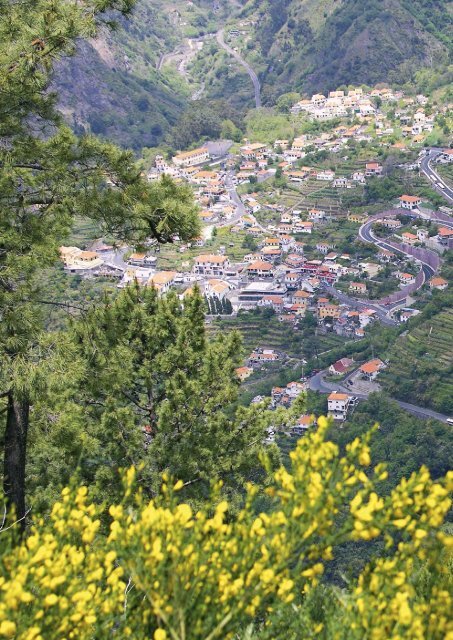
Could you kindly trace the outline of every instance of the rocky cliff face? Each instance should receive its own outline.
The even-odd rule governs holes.
[[[71,125],[78,131],[88,131],[107,136],[120,144],[137,150],[144,146],[154,146],[160,143],[164,134],[176,121],[186,104],[186,99],[180,85],[169,76],[157,71],[158,61],[162,53],[177,45],[178,38],[175,30],[170,29],[167,14],[160,10],[161,0],[139,0],[136,10],[130,20],[122,22],[116,32],[103,31],[94,41],[81,43],[76,56],[62,61],[55,75],[54,84],[60,96],[60,109]]]

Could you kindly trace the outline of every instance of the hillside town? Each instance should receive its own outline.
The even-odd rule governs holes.
[[[189,245],[176,241],[171,254],[152,243],[142,252],[98,242],[84,250],[70,246],[59,249],[65,270],[84,278],[107,277],[122,288],[133,282],[156,289],[160,296],[174,289],[182,300],[197,286],[205,298],[208,324],[213,317],[267,309],[285,326],[298,333],[307,314],[315,319],[316,335],[336,335],[351,341],[362,341],[374,325],[393,326],[406,322],[421,312],[414,304],[418,291],[444,291],[450,283],[440,274],[443,254],[453,247],[453,209],[443,204],[435,209],[422,197],[401,191],[386,210],[354,210],[341,206],[310,206],[309,198],[299,206],[285,201],[276,181],[299,188],[309,185],[308,196],[327,185],[331,193],[345,193],[385,178],[388,169],[375,151],[365,154],[370,142],[403,154],[410,147],[412,159],[399,165],[403,171],[421,173],[425,162],[433,188],[453,205],[451,189],[437,173],[430,177],[429,172],[453,162],[452,149],[429,150],[419,145],[432,130],[437,113],[428,112],[426,96],[407,97],[388,88],[367,91],[358,89],[331,91],[328,96],[317,94],[293,104],[290,114],[318,122],[334,122],[333,128],[268,143],[244,139],[241,144],[219,141],[173,155],[170,159],[158,154],[146,175],[150,182],[165,176],[190,185],[199,208],[201,235]],[[359,167],[346,174],[325,165],[311,166],[304,159],[322,151],[329,158],[347,152],[352,142],[364,148]],[[286,360],[286,354],[259,345],[236,372],[242,382],[259,369]],[[380,359],[355,365],[347,358],[331,365],[329,372],[334,378],[353,369],[361,380],[371,383],[385,365]],[[329,414],[337,421],[346,419],[359,397],[342,389],[334,389],[328,399]],[[272,406],[288,406],[308,386],[306,379],[272,391]],[[292,434],[302,433],[312,422],[305,414],[293,428]],[[389,143],[397,122],[403,142]],[[346,229],[354,243],[341,239]],[[392,110],[392,121],[388,116],[389,104]]]

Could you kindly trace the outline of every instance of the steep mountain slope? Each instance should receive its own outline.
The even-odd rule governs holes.
[[[105,31],[96,41],[81,44],[78,55],[62,62],[55,78],[55,85],[61,96],[60,107],[70,123],[78,130],[89,130],[107,136],[123,145],[138,149],[159,144],[166,133],[187,106],[191,90],[184,78],[174,70],[160,66],[165,56],[183,46],[189,38],[195,38],[217,29],[217,20],[224,20],[230,9],[230,0],[224,0],[214,4],[208,0],[198,0],[194,3],[183,0],[137,0],[137,5],[130,19],[121,21],[116,32]]]
[[[268,100],[289,86],[306,91],[327,91],[344,84],[391,82],[403,84],[411,79],[416,71],[423,67],[438,67],[447,64],[452,52],[452,33],[451,20],[453,3],[449,0],[324,0],[317,2],[310,0],[272,0],[272,2],[256,2],[246,5],[244,11],[256,10],[257,25],[256,39],[268,65],[263,77]]]
[[[386,82],[402,84],[412,81],[417,70],[427,67],[433,76],[440,68],[444,74],[452,52],[453,0],[193,0],[138,0],[132,19],[123,22],[116,33],[107,33],[95,42],[83,45],[78,56],[62,64],[56,78],[56,85],[61,94],[61,109],[75,128],[107,135],[121,144],[135,148],[158,145],[189,105],[191,96],[197,95],[205,101],[224,98],[238,108],[252,107],[253,102],[250,81],[243,68],[217,45],[214,34],[221,28],[242,30],[245,23],[249,34],[230,45],[239,48],[261,77],[263,104],[273,104],[278,96],[289,91],[311,92],[331,90],[343,84],[353,84]],[[202,54],[193,51],[195,42],[201,45],[202,38],[204,46]],[[191,63],[186,56],[188,48],[192,48]]]

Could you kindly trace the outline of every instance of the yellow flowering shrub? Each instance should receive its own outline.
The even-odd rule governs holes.
[[[453,638],[453,626],[448,616],[452,606],[448,551],[452,539],[440,530],[451,504],[449,496],[453,477],[434,483],[425,468],[404,481],[388,496],[379,496],[378,485],[387,476],[383,466],[370,467],[369,435],[350,444],[342,457],[336,445],[326,440],[327,420],[321,417],[318,430],[303,438],[291,454],[291,470],[279,469],[266,493],[273,504],[267,513],[257,513],[253,506],[258,489],[249,485],[245,506],[237,513],[230,513],[228,502],[214,498],[212,505],[196,512],[176,499],[183,483],[164,478],[160,497],[146,503],[140,491],[134,491],[134,469],[127,471],[124,503],[108,507],[109,529],[106,535],[101,525],[106,510],[89,502],[87,488],[64,490],[48,521],[37,521],[27,539],[3,555],[0,567],[0,637],[24,640],[123,638],[166,640],[299,637],[358,640]],[[385,556],[369,564],[349,591],[330,590],[336,602],[334,615],[321,623],[307,615],[306,604],[321,583],[326,566],[334,557],[336,547],[343,542],[378,539],[385,541]],[[428,577],[420,590],[414,582],[414,574],[423,569]],[[291,633],[291,623],[304,626]]]

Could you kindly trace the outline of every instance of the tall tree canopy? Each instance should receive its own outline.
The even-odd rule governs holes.
[[[235,371],[243,356],[238,333],[222,334],[208,341],[204,325],[204,300],[197,290],[182,303],[174,292],[161,298],[155,289],[133,286],[124,290],[114,301],[108,300],[90,310],[86,317],[76,322],[60,347],[72,361],[68,375],[61,376],[61,385],[35,407],[37,428],[31,445],[30,484],[38,501],[51,501],[78,465],[81,478],[95,490],[98,499],[111,498],[113,491],[121,491],[119,468],[132,464],[142,466],[139,475],[142,488],[149,495],[155,495],[163,472],[168,472],[184,482],[183,496],[190,499],[208,497],[212,482],[221,480],[230,496],[242,488],[244,478],[252,478],[263,444],[265,428],[279,417],[261,405],[234,408],[240,386]]]
[[[60,243],[70,229],[75,214],[93,218],[117,237],[137,244],[151,238],[161,242],[171,242],[176,234],[182,239],[189,239],[198,233],[198,218],[190,191],[167,180],[152,186],[141,176],[130,153],[90,136],[78,138],[65,126],[56,108],[57,97],[49,90],[53,67],[61,56],[73,54],[78,39],[96,36],[98,25],[130,12],[135,0],[64,0],[0,0],[0,249],[0,394],[5,403],[5,439],[4,489],[9,502],[14,504],[19,518],[25,514],[24,489],[24,472],[30,405],[36,392],[36,378],[30,373],[39,367],[43,353],[38,346],[42,327],[40,305],[50,302],[41,300],[39,290],[39,271],[56,260]]]

